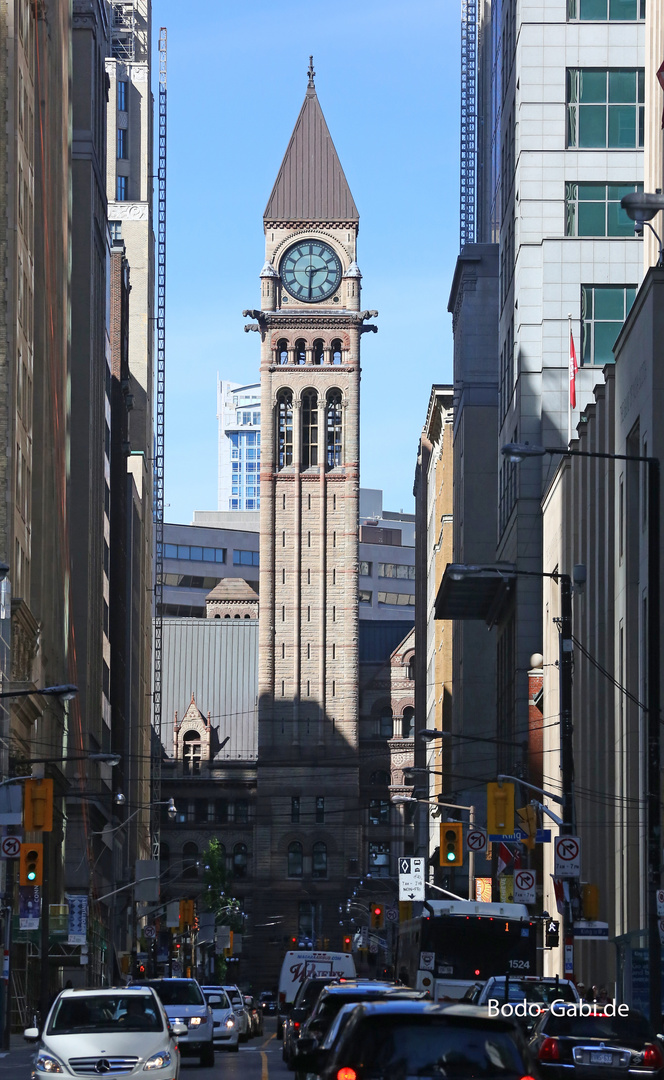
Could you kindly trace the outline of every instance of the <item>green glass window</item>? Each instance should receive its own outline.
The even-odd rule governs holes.
[[[637,286],[608,285],[598,286],[581,286],[581,311],[582,335],[581,364],[601,366],[614,362],[613,347],[635,298]]]
[[[633,148],[643,146],[644,104],[644,82],[642,69],[567,69],[567,134],[568,146],[583,148]]]
[[[580,182],[566,184],[565,189],[566,211],[566,235],[595,237],[614,236],[634,236],[634,225],[620,205],[621,198],[628,193],[643,190],[643,185],[639,183],[623,185]]]
[[[622,21],[633,21],[645,18],[645,0],[568,0],[568,20],[603,21],[609,20]]]

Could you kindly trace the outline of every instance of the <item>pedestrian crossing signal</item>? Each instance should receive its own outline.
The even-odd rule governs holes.
[[[545,939],[546,948],[555,948],[559,946],[559,922],[555,920],[549,920],[546,924]]]

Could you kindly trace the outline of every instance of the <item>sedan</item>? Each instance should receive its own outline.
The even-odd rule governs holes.
[[[569,1006],[556,1006],[539,1019],[533,1031],[530,1047],[539,1064],[541,1075],[556,1080],[572,1080],[576,1077],[591,1077],[595,1080],[629,1076],[641,1080],[664,1080],[664,1057],[657,1036],[644,1016],[632,1009],[624,1016],[611,1016],[600,1006],[584,1006],[593,1011],[587,1016]]]
[[[226,1049],[237,1052],[239,1048],[239,1027],[234,1010],[224,990],[220,988],[204,988],[203,992],[207,1002],[212,1011],[213,1021],[213,1040],[215,1049]]]
[[[537,1077],[520,1030],[509,1020],[489,1017],[487,1010],[476,1007],[459,1005],[447,1007],[423,1001],[385,999],[359,1004],[354,1008],[340,1034],[335,1046],[328,1050],[312,1048],[309,1054],[304,1053],[306,1046],[300,1038],[300,1055],[307,1072],[311,1072],[325,1080],[381,1080],[416,1077],[420,1080],[467,1080],[472,1077],[488,1080],[522,1080]]]

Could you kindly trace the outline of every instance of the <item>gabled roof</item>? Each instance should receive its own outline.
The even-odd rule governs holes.
[[[359,221],[359,216],[317,97],[311,71],[305,98],[264,214],[264,221]]]

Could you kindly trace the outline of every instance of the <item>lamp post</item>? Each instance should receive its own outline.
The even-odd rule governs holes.
[[[402,804],[425,804],[452,809],[467,811],[469,815],[469,828],[473,829],[475,822],[475,806],[444,802],[435,797],[430,799],[418,799],[413,796],[400,795],[396,794],[392,798],[392,803],[396,805]],[[472,849],[468,853],[468,899],[473,900],[474,884],[474,853]],[[411,768],[409,772],[425,772],[435,775],[444,775],[434,771],[418,768]]]
[[[57,685],[40,688],[23,688],[4,691],[0,691],[0,698],[10,698],[35,695],[56,697],[59,701],[64,702],[71,700],[78,695],[78,686],[71,684],[59,684]]]
[[[512,463],[519,463],[526,457],[539,457],[551,455],[643,463],[647,470],[647,505],[648,545],[647,578],[648,601],[647,608],[647,877],[647,890],[649,977],[649,1010],[651,1022],[659,1027],[661,1020],[661,952],[657,908],[657,893],[661,881],[660,716],[660,665],[661,661],[660,616],[660,461],[654,457],[512,443],[503,446],[502,453]],[[646,223],[664,204],[662,195],[646,197],[659,200],[654,211],[652,201],[640,216]],[[636,211],[629,215],[638,218]]]

